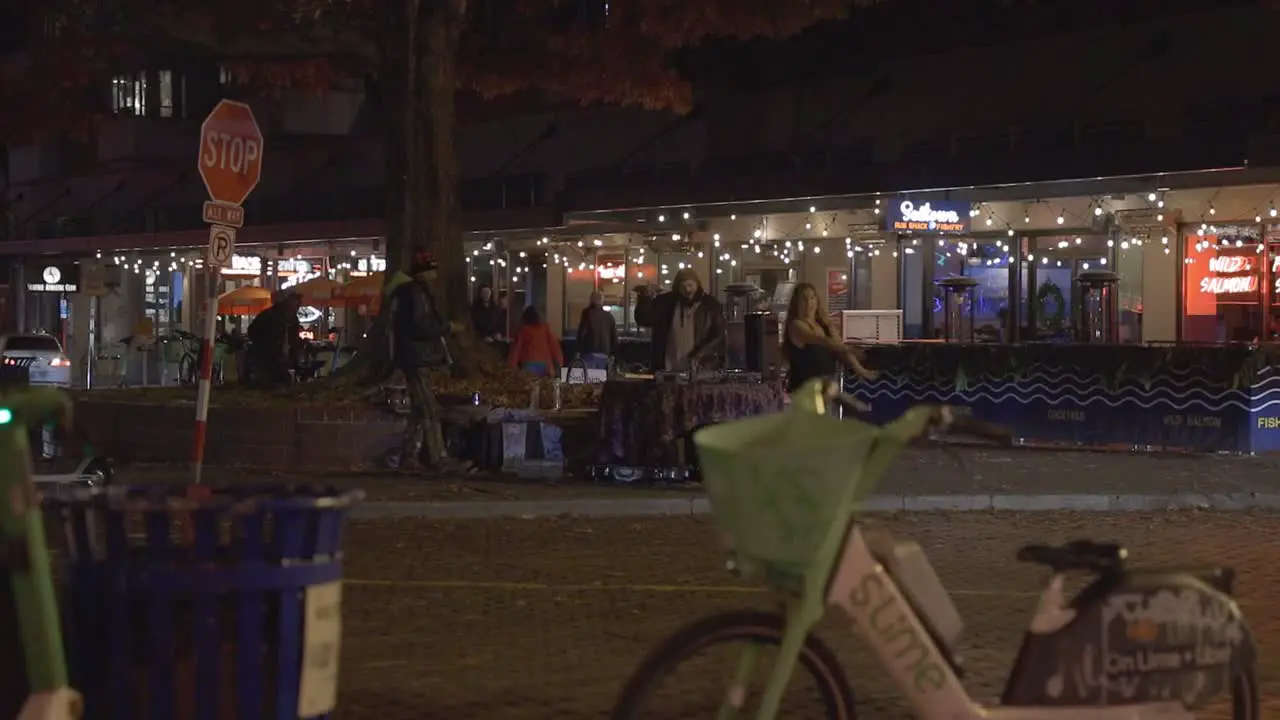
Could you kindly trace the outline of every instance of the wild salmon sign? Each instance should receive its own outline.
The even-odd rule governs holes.
[[[916,203],[909,200],[903,200],[895,204],[891,204],[887,219],[887,230],[898,232],[937,233],[964,233],[969,231],[970,216],[968,203],[962,203],[945,201]]]
[[[1253,293],[1258,289],[1259,277],[1256,257],[1243,255],[1227,255],[1213,257],[1208,260],[1210,275],[1201,279],[1199,292],[1216,295]]]

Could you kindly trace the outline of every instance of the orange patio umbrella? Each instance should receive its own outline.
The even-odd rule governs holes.
[[[222,315],[253,315],[261,312],[271,305],[272,293],[262,288],[254,286],[244,286],[219,296],[217,303],[218,313]]]
[[[335,304],[339,304],[351,307],[366,307],[370,313],[376,311],[381,302],[384,283],[384,272],[375,272],[363,277],[355,278],[342,285],[337,291]]]
[[[326,307],[340,303],[336,297],[342,288],[342,284],[334,280],[323,277],[316,277],[287,289],[301,296],[302,304],[307,306]]]

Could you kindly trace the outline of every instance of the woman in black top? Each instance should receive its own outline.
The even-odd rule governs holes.
[[[861,365],[852,351],[836,338],[826,320],[825,313],[820,305],[815,287],[808,283],[800,283],[795,288],[791,297],[786,318],[786,336],[784,344],[784,355],[789,366],[787,387],[789,392],[793,392],[811,379],[835,376],[841,363],[864,379],[874,379],[877,374]]]

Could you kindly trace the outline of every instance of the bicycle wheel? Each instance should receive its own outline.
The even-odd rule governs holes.
[[[1251,665],[1232,678],[1231,687],[1231,720],[1261,720],[1262,715],[1259,700],[1259,694],[1255,670]]]
[[[701,685],[694,689],[687,681],[678,685],[670,698],[657,696],[661,686],[681,667],[701,656],[730,644],[742,643],[767,648],[780,646],[785,628],[782,615],[761,612],[741,611],[710,616],[681,629],[649,654],[625,684],[610,716],[613,720],[674,719],[681,718],[708,720],[716,717],[721,701],[730,690],[733,668],[741,653],[721,653],[721,660],[706,671],[692,673],[690,680]],[[796,667],[805,678],[792,677],[777,716],[832,720],[855,720],[855,706],[853,693],[834,654],[816,637],[809,635],[802,646]],[[770,663],[763,663],[744,695],[746,705],[759,701],[770,667]],[[753,720],[755,712],[743,706],[737,716]],[[809,681],[798,699],[793,691],[801,688],[801,679]]]
[[[195,385],[198,377],[195,356],[188,354],[184,354],[180,359],[178,369],[178,379],[180,384],[185,385]]]

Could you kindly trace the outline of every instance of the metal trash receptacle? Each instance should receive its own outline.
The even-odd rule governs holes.
[[[75,491],[45,499],[52,530],[64,535],[65,550],[62,604],[72,683],[85,697],[85,720],[288,720],[331,717],[335,701],[341,633],[342,531],[350,506],[362,497],[362,492],[291,486],[259,486],[213,490],[207,500],[188,500],[185,487],[146,487]]]

